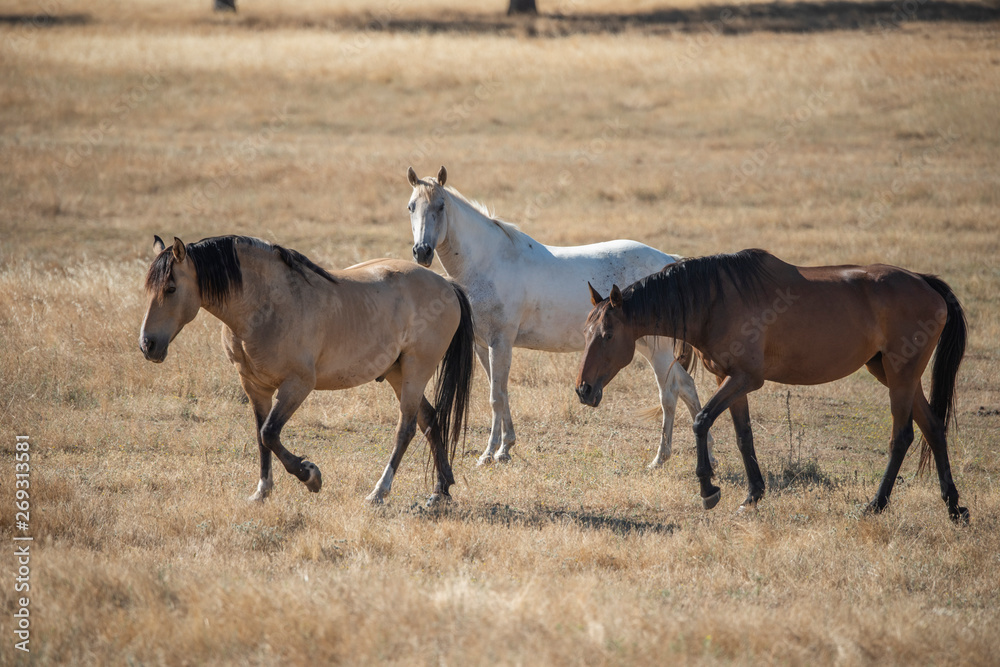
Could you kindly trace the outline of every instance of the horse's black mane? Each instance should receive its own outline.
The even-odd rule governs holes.
[[[661,271],[643,278],[622,291],[623,305],[627,317],[634,321],[654,321],[668,319],[678,323],[678,331],[687,333],[687,323],[694,314],[700,312],[715,300],[724,298],[724,279],[734,286],[739,297],[746,303],[757,304],[762,297],[763,281],[770,275],[765,263],[770,254],[761,249],[748,249],[734,253],[684,259],[668,266]]]
[[[242,272],[236,246],[243,245],[268,250],[276,254],[289,269],[301,275],[308,281],[307,269],[333,283],[338,282],[331,274],[297,251],[280,246],[252,237],[230,235],[208,238],[186,245],[186,255],[192,262],[196,272],[199,292],[203,300],[209,303],[222,304],[232,292],[242,290]],[[167,247],[154,260],[147,274],[145,287],[149,291],[160,295],[170,279],[174,260],[171,247]]]

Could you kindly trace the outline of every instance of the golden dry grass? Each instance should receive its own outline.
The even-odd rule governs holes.
[[[90,23],[42,28],[0,24],[0,451],[0,520],[5,572],[12,572],[14,434],[28,433],[32,443],[32,662],[39,664],[715,664],[992,664],[1000,653],[998,431],[1000,134],[1000,52],[994,24],[904,22],[898,29],[801,34],[576,36],[556,39],[295,28],[297,18],[314,11],[334,18],[371,10],[367,2],[298,3],[291,20],[276,3],[246,4],[236,20],[204,16],[204,3],[59,4],[60,12],[92,12]],[[193,241],[213,234],[246,232],[296,248],[331,267],[377,256],[409,257],[405,171],[410,162],[424,175],[446,163],[453,185],[549,243],[581,243],[625,235],[686,256],[762,246],[792,261],[815,264],[884,261],[943,276],[962,298],[970,319],[970,347],[959,378],[959,431],[951,437],[952,468],[973,522],[963,529],[949,524],[934,475],[916,477],[915,455],[908,459],[886,515],[859,517],[885,466],[889,421],[885,390],[864,373],[818,388],[767,386],[750,399],[759,454],[772,486],[759,511],[737,517],[743,473],[725,417],[715,428],[724,501],[710,514],[699,509],[689,416],[679,415],[674,457],[660,472],[644,470],[657,441],[657,427],[633,415],[655,401],[651,375],[636,363],[612,384],[599,411],[582,407],[570,391],[578,357],[517,352],[511,391],[520,441],[512,465],[477,470],[473,463],[488,434],[486,387],[479,374],[466,454],[456,461],[455,503],[440,514],[421,510],[430,485],[424,444],[413,445],[385,508],[371,509],[361,502],[381,471],[397,414],[384,385],[312,396],[284,430],[288,446],[321,465],[327,484],[318,496],[278,473],[276,495],[262,507],[245,504],[258,473],[251,418],[218,342],[218,323],[203,313],[177,338],[165,365],[145,363],[136,347],[152,233]],[[24,661],[12,647],[13,582],[6,575],[0,591],[0,665]],[[646,11],[653,4],[575,3],[590,11]],[[451,4],[426,0],[411,11],[425,15]],[[802,476],[780,489],[786,470]],[[714,383],[698,377],[703,397]]]

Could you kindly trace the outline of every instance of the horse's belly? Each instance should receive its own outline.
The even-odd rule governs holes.
[[[568,312],[568,309],[536,307],[524,313],[514,342],[515,347],[555,352],[570,352],[583,350],[585,346],[583,330],[586,319],[586,312],[578,313]]]
[[[833,359],[819,355],[792,357],[786,357],[771,365],[765,373],[765,379],[791,385],[816,385],[835,381],[851,375],[875,355],[876,351],[858,349]]]

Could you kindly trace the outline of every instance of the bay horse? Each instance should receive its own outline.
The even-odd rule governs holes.
[[[968,522],[968,509],[960,506],[948,459],[946,431],[954,412],[956,375],[965,351],[967,328],[964,311],[950,287],[939,278],[887,265],[795,267],[764,251],[755,249],[682,261],[620,290],[615,284],[606,300],[591,286],[592,309],[585,328],[587,343],[575,389],[582,403],[597,407],[604,387],[631,358],[636,339],[648,335],[671,336],[688,342],[702,354],[707,368],[718,377],[719,388],[695,419],[698,475],[703,506],[710,510],[720,501],[720,489],[712,484],[713,468],[707,454],[706,437],[715,420],[727,408],[731,414],[750,489],[742,507],[754,507],[764,494],[764,485],[754,449],[747,395],[769,381],[798,385],[820,384],[843,378],[864,365],[889,391],[892,425],[889,462],[875,498],[865,510],[880,513],[886,506],[902,462],[914,436],[914,418],[923,435],[920,470],[928,464],[931,451],[935,460],[943,498],[953,521]],[[929,404],[923,392],[920,377],[936,349]]]
[[[468,300],[459,286],[435,273],[400,260],[372,260],[341,271],[327,272],[299,252],[247,236],[222,236],[186,245],[178,238],[167,248],[159,237],[154,238],[155,257],[147,273],[145,286],[149,301],[139,337],[140,350],[149,361],[162,362],[174,337],[203,308],[223,322],[222,339],[227,357],[235,367],[254,412],[260,460],[260,481],[251,501],[264,500],[272,491],[271,454],[312,493],[322,488],[321,470],[313,463],[286,450],[279,436],[287,421],[313,390],[338,390],[385,379],[396,393],[400,412],[391,457],[367,501],[378,504],[388,495],[399,464],[418,426],[430,442],[438,479],[429,503],[447,497],[454,480],[451,467],[456,443],[465,421],[472,376],[474,334]],[[438,373],[433,407],[423,394],[436,369]]]
[[[414,242],[412,253],[419,265],[430,266],[436,253],[447,274],[461,284],[468,295],[474,314],[477,356],[488,375],[493,419],[489,442],[477,465],[508,461],[516,440],[507,392],[513,347],[556,352],[581,351],[584,347],[582,328],[591,307],[582,289],[589,282],[604,290],[616,282],[628,283],[680,259],[634,241],[620,240],[581,246],[563,247],[543,245],[511,224],[494,218],[483,206],[467,199],[452,187],[446,187],[447,171],[442,165],[436,177],[419,179],[411,166],[406,176],[413,190],[408,205]],[[647,337],[637,342],[636,350],[647,359],[657,379],[663,426],[659,446],[649,468],[661,466],[671,455],[673,423],[678,396],[687,406],[693,419],[702,408],[689,370],[692,356],[681,351],[681,363],[675,363],[675,341],[668,339]]]

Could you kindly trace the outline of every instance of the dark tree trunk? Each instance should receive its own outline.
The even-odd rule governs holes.
[[[507,15],[526,14],[537,14],[538,12],[535,0],[509,0]]]

